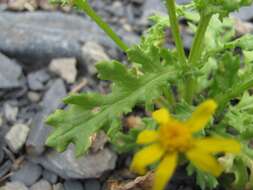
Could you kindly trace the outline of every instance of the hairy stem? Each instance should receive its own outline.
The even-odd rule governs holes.
[[[175,1],[173,0],[166,0],[166,5],[168,12],[170,20],[170,22],[172,33],[173,39],[174,39],[178,54],[180,62],[183,64],[187,63],[186,62],[186,55],[185,55],[183,43],[181,38],[180,35],[179,25],[177,19],[176,12]]]
[[[120,48],[125,52],[129,49],[127,44],[124,43],[120,38],[111,28],[106,22],[104,22],[100,16],[96,14],[96,13],[89,4],[87,0],[75,0],[74,2],[76,6],[84,11],[91,19],[97,23],[97,24],[118,46]]]
[[[192,47],[190,53],[188,63],[194,67],[198,62],[198,60],[200,60],[203,49],[202,47],[206,31],[210,21],[212,15],[208,15],[202,14],[200,20],[198,27],[197,32],[194,39]],[[191,73],[190,75],[186,77],[185,94],[185,100],[189,103],[191,103],[194,96],[195,90],[196,92],[196,87],[197,83],[194,77]]]

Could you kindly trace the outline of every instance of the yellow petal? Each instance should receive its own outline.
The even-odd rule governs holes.
[[[196,140],[195,141],[194,145],[195,143],[196,148],[199,148],[206,152],[211,153],[217,153],[221,152],[232,153],[239,153],[241,148],[240,147],[240,143],[235,140],[230,139],[218,138],[205,138]]]
[[[205,126],[208,122],[214,113],[217,107],[217,105],[215,101],[213,100],[207,100],[199,105],[193,113],[191,117],[187,122],[186,120],[186,125],[189,127],[192,132],[195,132],[200,130],[205,127]]]
[[[173,174],[176,168],[177,164],[178,156],[176,152],[175,153],[169,154],[166,155],[159,165],[155,173],[155,177],[154,181],[153,190],[163,190]]]
[[[131,170],[141,175],[144,175],[146,172],[146,167],[151,164],[157,161],[161,158],[165,151],[162,148],[159,144],[153,144],[151,145],[146,147],[141,150],[135,154],[135,155],[132,162],[131,166]]]
[[[204,150],[200,149],[194,148],[196,149],[192,149],[187,152],[186,153],[187,158],[199,169],[209,173],[217,177],[218,176],[222,173],[223,169],[222,167],[214,157],[208,153],[203,151]]]
[[[170,119],[170,115],[167,109],[163,108],[162,108],[158,110],[153,112],[152,115],[153,118],[160,124],[166,124]]]
[[[137,143],[140,144],[147,144],[155,142],[157,139],[158,141],[158,136],[159,136],[158,132],[153,130],[145,130],[143,131],[138,135],[137,139]]]

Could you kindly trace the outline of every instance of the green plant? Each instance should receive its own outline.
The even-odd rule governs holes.
[[[234,20],[228,16],[230,12],[237,11],[240,7],[250,5],[253,0],[194,0],[190,3],[182,6],[176,5],[174,0],[168,0],[164,1],[168,11],[168,16],[153,15],[150,19],[155,23],[142,37],[140,43],[129,47],[118,36],[95,12],[90,6],[87,0],[66,0],[59,3],[68,3],[83,11],[92,18],[127,56],[130,65],[125,65],[115,61],[105,61],[97,64],[98,76],[101,80],[107,80],[112,82],[112,92],[104,96],[98,93],[91,93],[71,94],[63,100],[69,106],[64,110],[58,110],[47,119],[47,123],[55,128],[48,138],[47,145],[55,148],[59,151],[64,151],[70,143],[74,143],[76,147],[76,155],[79,156],[87,152],[91,144],[91,136],[100,130],[104,130],[108,134],[110,141],[118,152],[133,151],[139,147],[135,142],[138,135],[143,129],[154,129],[158,127],[150,117],[143,118],[143,124],[138,128],[132,129],[127,133],[123,132],[121,118],[124,114],[130,113],[136,105],[141,105],[148,113],[153,111],[157,107],[165,107],[170,109],[175,118],[184,120],[188,117],[196,105],[206,99],[214,99],[219,106],[213,120],[207,128],[198,133],[199,136],[214,136],[237,139],[242,147],[240,155],[232,155],[226,154],[218,158],[225,168],[224,177],[228,183],[221,183],[221,185],[238,190],[248,188],[253,189],[253,151],[250,147],[250,141],[253,136],[252,122],[253,99],[249,91],[253,85],[253,35],[236,36]],[[190,164],[187,168],[189,175],[197,173],[197,183],[204,189],[214,189],[218,184],[217,179]],[[195,35],[189,55],[186,55],[180,33],[180,28],[178,22],[178,18],[184,18],[191,30]],[[175,45],[174,49],[165,48],[166,38],[165,31],[169,27],[171,30]]]

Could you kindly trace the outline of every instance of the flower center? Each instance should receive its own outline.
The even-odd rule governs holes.
[[[160,142],[162,145],[167,151],[171,152],[175,151],[184,152],[189,149],[192,145],[192,136],[190,131],[187,127],[180,123],[175,121],[173,121],[166,125],[160,127]]]

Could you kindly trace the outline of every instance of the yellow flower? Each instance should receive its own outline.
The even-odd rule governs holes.
[[[152,114],[153,118],[158,122],[160,126],[158,131],[152,130],[145,130],[138,135],[137,144],[149,145],[136,153],[131,164],[131,170],[136,172],[142,175],[145,174],[149,165],[155,162],[160,161],[155,173],[155,177],[153,186],[153,190],[162,190],[170,179],[174,172],[178,161],[178,155],[184,153],[185,155],[196,167],[213,175],[218,176],[222,173],[223,169],[216,159],[212,154],[223,152],[236,153],[240,152],[240,145],[236,140],[214,137],[198,138],[194,138],[193,134],[198,131],[204,128],[216,110],[217,104],[212,100],[207,100],[198,106],[189,119],[183,122],[178,121],[170,116],[169,112],[165,109],[160,109]]]

